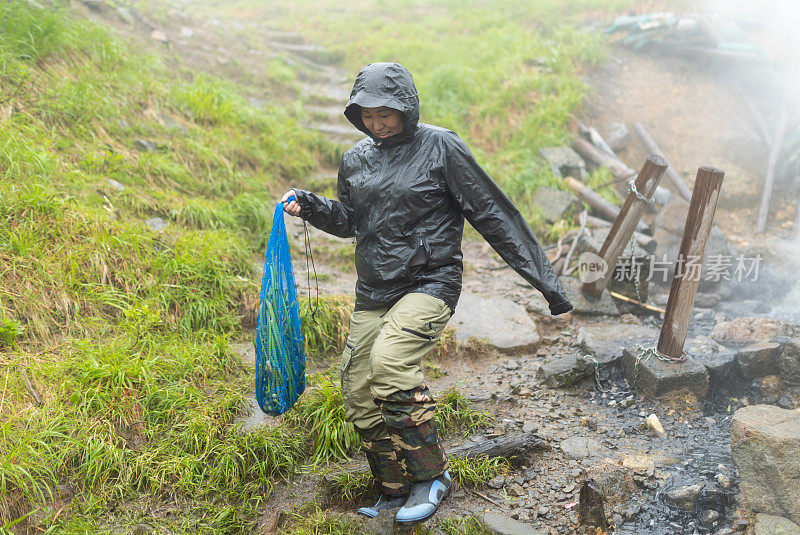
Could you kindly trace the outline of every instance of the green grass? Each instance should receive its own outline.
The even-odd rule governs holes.
[[[486,425],[492,420],[491,415],[487,412],[474,409],[471,403],[452,386],[437,397],[437,405],[435,410],[436,420],[440,433],[447,438],[457,432],[468,433]]]
[[[497,457],[495,458],[479,457],[474,459],[456,458],[451,458],[450,463],[450,471],[456,481],[465,486],[476,487],[481,487],[498,475],[507,473],[511,467],[506,459]]]

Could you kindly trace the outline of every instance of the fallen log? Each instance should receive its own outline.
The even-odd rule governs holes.
[[[643,144],[648,152],[653,153],[667,159],[663,152],[649,134],[643,125],[638,122],[634,124],[634,128]],[[691,192],[672,165],[669,165],[666,172],[667,178],[679,194],[687,201],[691,201]]]
[[[591,205],[594,210],[611,220],[615,220],[618,216],[620,212],[620,208],[605,199],[583,183],[572,177],[566,177],[567,183],[570,188],[577,196]],[[648,234],[652,234],[651,230],[646,224],[639,222],[636,228],[641,232]]]
[[[612,175],[615,179],[632,179],[637,172],[629,167],[614,156],[608,154],[594,145],[590,142],[580,137],[576,137],[572,143],[573,149],[586,159],[598,166],[605,166],[611,171]]]
[[[446,449],[450,457],[472,459],[478,457],[502,457],[506,458],[519,455],[533,451],[547,449],[547,444],[543,439],[534,433],[517,432],[490,439],[477,443],[470,443]]]
[[[587,125],[582,122],[579,122],[579,129],[581,133],[589,137],[589,141],[605,153],[610,156],[619,161],[621,161],[599,132],[594,128]]]
[[[785,109],[781,114],[772,145],[767,168],[763,193],[757,221],[757,233],[763,233],[766,229],[766,224],[774,181],[775,171],[782,146],[788,122],[788,116]]]

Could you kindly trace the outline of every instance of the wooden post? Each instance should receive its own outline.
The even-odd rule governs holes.
[[[646,202],[638,197],[634,192],[630,192],[627,197],[610,231],[599,252],[599,256],[606,262],[607,269],[603,277],[596,281],[584,283],[581,288],[584,293],[595,297],[599,297],[611,278],[620,255],[629,243],[636,227],[647,206]],[[651,153],[644,164],[635,182],[636,191],[646,198],[651,198],[669,163],[662,157]]]
[[[701,274],[702,262],[706,244],[711,231],[716,207],[724,175],[724,171],[711,167],[700,167],[698,170],[680,248],[657,348],[659,352],[670,357],[678,358],[682,356],[689,322]]]
[[[758,216],[756,232],[763,233],[766,229],[767,218],[773,185],[774,181],[775,171],[782,146],[788,122],[788,116],[785,110],[781,115],[772,146],[769,158],[762,198]]]
[[[665,158],[663,151],[659,147],[641,123],[634,123],[634,128],[642,142],[648,152],[657,154]],[[679,194],[688,202],[691,198],[691,192],[675,169],[670,165],[666,171],[667,177]]]

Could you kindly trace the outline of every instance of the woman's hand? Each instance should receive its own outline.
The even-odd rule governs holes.
[[[280,201],[284,204],[283,208],[285,212],[293,216],[299,216],[300,212],[300,206],[296,200],[296,192],[293,190],[288,190],[283,196]],[[291,196],[295,196],[295,199],[288,203],[284,202]]]

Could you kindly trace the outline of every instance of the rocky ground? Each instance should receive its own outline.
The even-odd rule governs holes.
[[[687,347],[691,355],[685,364],[666,363],[645,352],[656,343],[661,318],[606,298],[600,303],[582,302],[575,281],[565,277],[565,286],[580,305],[572,315],[550,318],[541,298],[476,237],[464,242],[464,294],[452,323],[463,348],[438,362],[442,375],[429,383],[435,393],[454,385],[494,418],[493,427],[450,444],[477,443],[517,431],[537,434],[548,446],[515,463],[513,471],[477,491],[459,488],[444,505],[438,517],[480,515],[498,533],[583,533],[578,521],[580,490],[590,478],[603,489],[609,528],[616,533],[641,534],[709,533],[723,535],[748,529],[756,533],[792,533],[800,519],[798,479],[765,476],[753,467],[762,462],[800,468],[797,414],[800,367],[796,325],[767,319],[746,320],[738,317],[769,314],[785,284],[775,268],[759,285],[708,286],[699,296]],[[279,58],[302,68],[299,89],[311,113],[307,125],[346,145],[361,137],[340,114],[349,93],[350,73],[341,71],[324,51],[305,42],[301,36],[242,21],[199,19],[177,5],[149,32],[141,35],[141,24],[127,22],[123,13],[86,7],[88,15],[120,18],[115,23],[148,46],[164,47],[205,69],[240,79],[264,77],[264,58]],[[633,78],[657,70],[652,61],[629,55],[623,68],[603,66],[614,71],[611,81],[598,73],[596,98],[605,97],[605,103],[590,102],[588,117],[602,121],[614,114],[620,120],[639,120],[623,102],[647,108],[642,85],[620,85],[620,77]],[[352,241],[335,239],[309,227],[321,294],[351,294],[355,279],[350,262]],[[275,530],[279,512],[314,496],[319,481],[309,476],[280,489],[266,507],[260,530]],[[331,193],[337,170],[322,169],[308,181],[308,188]],[[689,176],[698,145],[688,140],[685,144],[665,142],[666,148],[687,153],[680,171]],[[737,220],[721,225],[739,246],[745,245],[746,226]],[[298,255],[294,265],[300,293],[309,292],[305,262]],[[298,219],[287,218],[294,248],[300,253],[303,230]],[[676,88],[686,87],[679,66],[661,65]],[[270,424],[254,405],[245,427]],[[664,306],[668,287],[652,287],[650,302]],[[686,100],[688,93],[674,89],[671,100]],[[658,117],[649,117],[650,124],[663,136]],[[653,429],[653,414],[663,427],[663,435]],[[686,131],[677,128],[668,139],[674,139]],[[731,449],[732,419],[736,430]]]

